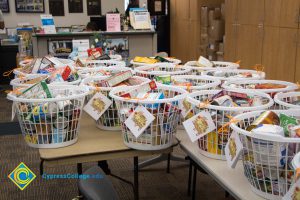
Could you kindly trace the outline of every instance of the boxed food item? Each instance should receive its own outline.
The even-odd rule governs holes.
[[[102,87],[112,87],[132,77],[133,75],[131,70],[126,71],[122,72],[116,74],[109,77],[104,80],[101,80],[100,85]]]

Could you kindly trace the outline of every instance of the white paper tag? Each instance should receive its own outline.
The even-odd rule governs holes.
[[[155,118],[146,108],[142,106],[138,106],[134,111],[135,112],[131,113],[127,120],[126,119],[125,124],[130,130],[137,139],[151,123]]]
[[[282,199],[283,200],[296,200],[300,199],[300,179],[298,179],[288,191],[284,196]]]
[[[13,102],[12,107],[12,116],[11,121],[13,121],[16,115],[16,106],[15,102]]]
[[[109,107],[112,103],[112,101],[110,100],[104,95],[100,92],[99,92],[94,95],[84,108],[84,111],[88,113],[93,119],[98,120],[101,116]]]
[[[200,138],[204,136],[215,129],[216,127],[209,112],[203,111],[187,120],[183,122],[183,125],[192,142],[194,142]]]
[[[187,99],[183,99],[185,100],[179,102],[179,108],[181,109],[181,113],[184,118],[186,117],[188,113],[192,110],[192,105]]]
[[[239,159],[239,157],[242,152],[243,146],[240,140],[239,136],[236,132],[232,132],[232,133],[225,147],[225,154],[228,166],[232,168],[236,168],[235,167]]]
[[[213,63],[209,60],[204,57],[200,56],[198,60],[198,64],[199,64],[204,67],[213,67]]]

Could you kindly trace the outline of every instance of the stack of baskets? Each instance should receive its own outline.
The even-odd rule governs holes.
[[[213,79],[218,79],[222,81],[223,82],[233,80],[258,80],[265,79],[265,73],[260,71],[250,70],[231,69],[227,69],[229,70],[211,70],[203,72],[203,74]]]
[[[85,64],[83,65],[85,66],[81,67],[77,65],[76,68],[77,69],[79,70],[83,68],[87,68],[104,67],[114,66],[119,67],[126,67],[126,63],[124,61],[110,60],[88,60],[82,64]]]
[[[134,68],[142,66],[151,66],[159,64],[165,64],[165,62],[158,62],[154,64],[150,64],[139,62],[134,62],[132,59],[130,62],[131,65],[132,63],[133,67]],[[178,65],[181,63],[181,60],[173,58],[165,57],[163,58],[169,61],[169,64]],[[150,57],[153,58],[155,57]]]

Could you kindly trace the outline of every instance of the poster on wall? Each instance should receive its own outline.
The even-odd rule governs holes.
[[[45,11],[44,0],[15,0],[15,5],[17,14],[18,13],[44,13]]]
[[[62,0],[49,0],[49,11],[51,15],[52,13],[52,16],[63,16],[65,15],[64,10],[64,1]]]
[[[81,0],[68,0],[68,3],[69,13],[83,13],[83,1]]]
[[[87,0],[87,10],[88,16],[95,15],[101,15],[101,0]]]
[[[8,13],[9,11],[9,0],[0,0],[0,10],[4,13]]]

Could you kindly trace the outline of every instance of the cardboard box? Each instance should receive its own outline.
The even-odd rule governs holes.
[[[221,14],[222,16],[221,12],[221,8],[217,8],[219,7],[215,8],[213,18],[214,20],[218,20],[221,19]]]
[[[208,15],[208,25],[209,27],[213,25],[212,24],[214,19],[214,10],[209,10]]]
[[[208,27],[201,27],[200,29],[200,33],[203,34],[208,34]]]
[[[201,19],[200,23],[201,27],[208,27],[208,7],[204,6],[202,6],[201,9],[201,17],[200,21]]]
[[[212,39],[216,41],[222,41],[223,37],[225,33],[225,24],[223,20],[213,20],[211,25],[208,29],[208,34],[210,39]]]
[[[208,34],[201,34],[200,37],[200,44],[208,44]]]
[[[199,50],[200,55],[204,57],[207,57],[207,45],[200,45]]]

